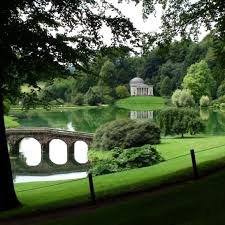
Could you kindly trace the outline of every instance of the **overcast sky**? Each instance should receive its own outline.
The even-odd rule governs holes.
[[[160,21],[160,17],[162,13],[162,10],[160,6],[156,6],[157,12],[156,16],[151,15],[146,21],[143,21],[142,14],[142,6],[140,3],[136,5],[134,2],[126,3],[125,2],[118,4],[120,3],[115,2],[115,0],[108,0],[108,2],[113,3],[117,8],[121,10],[121,11],[125,16],[129,17],[132,22],[133,22],[135,27],[136,27],[140,30],[146,32],[153,32],[160,31],[160,27],[161,23]]]
[[[142,6],[140,3],[136,5],[132,0],[129,4],[124,2],[119,4],[117,1],[113,0],[109,0],[107,1],[111,3],[116,7],[126,16],[132,21],[135,27],[141,31],[146,32],[159,32],[160,30],[161,23],[160,18],[162,14],[162,8],[158,5],[156,8],[156,15],[150,15],[147,20],[144,21],[142,17]],[[107,31],[106,27],[104,30],[104,39],[105,39],[108,44],[110,41],[111,36],[109,30]],[[204,28],[201,28],[201,35],[199,36],[199,40],[200,40],[209,32],[206,32]]]

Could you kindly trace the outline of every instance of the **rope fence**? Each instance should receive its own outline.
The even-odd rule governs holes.
[[[191,149],[189,153],[188,153],[171,158],[167,159],[161,163],[171,161],[181,158],[183,158],[189,156],[191,156],[191,160],[193,169],[193,174],[195,179],[197,179],[199,177],[197,164],[196,161],[195,155],[199,153],[214,150],[223,147],[225,147],[225,144],[217,146],[216,146],[203,149],[196,151],[193,149]],[[21,193],[26,192],[43,189],[47,188],[61,185],[75,182],[79,179],[75,179],[77,180],[69,180],[57,183],[39,187],[27,189],[22,190],[18,190],[17,193]],[[87,177],[89,181],[90,195],[93,204],[96,204],[96,200],[95,196],[94,187],[92,176],[91,172],[90,174],[89,172]],[[82,178],[78,180],[85,179],[87,178]]]

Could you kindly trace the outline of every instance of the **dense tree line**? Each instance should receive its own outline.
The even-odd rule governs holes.
[[[202,95],[207,95],[213,99],[225,95],[224,66],[217,56],[218,46],[218,42],[215,42],[213,35],[208,35],[200,42],[195,42],[190,39],[183,39],[179,41],[175,41],[167,45],[161,45],[147,51],[141,55],[131,55],[128,49],[112,48],[106,55],[101,52],[89,63],[87,72],[82,71],[78,71],[76,78],[56,80],[44,90],[42,94],[45,99],[47,96],[51,99],[59,99],[59,103],[67,102],[80,105],[85,104],[97,105],[101,103],[106,104],[112,103],[115,99],[127,97],[129,94],[129,82],[133,77],[138,76],[144,79],[146,83],[154,85],[154,94],[162,96],[171,96],[176,89],[189,89],[197,104]]]

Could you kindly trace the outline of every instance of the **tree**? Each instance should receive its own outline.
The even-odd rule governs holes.
[[[125,98],[129,96],[129,93],[126,86],[124,85],[120,85],[118,86],[117,86],[115,90],[116,92],[116,96],[119,98]]]
[[[179,98],[178,102],[179,100],[179,106],[184,107],[193,107],[195,104],[194,98],[192,94],[191,95],[191,91],[187,89],[183,89],[180,94]]]
[[[160,87],[160,95],[163,96],[170,96],[171,94],[171,90],[172,92],[171,87],[171,82],[168,76],[166,76],[162,81]]]
[[[107,49],[103,44],[100,31],[104,24],[111,28],[114,43],[121,43],[125,40],[130,40],[133,44],[140,36],[140,32],[136,31],[131,22],[124,17],[116,8],[104,1],[91,1],[87,0],[79,1],[70,0],[60,1],[45,0],[41,1],[36,0],[32,1],[27,0],[19,1],[9,0],[0,2],[0,62],[0,135],[1,139],[0,150],[0,210],[3,210],[16,207],[20,205],[14,190],[9,157],[8,153],[3,114],[3,97],[11,99],[20,96],[19,90],[20,85],[25,82],[35,88],[38,88],[37,80],[42,79],[52,79],[57,76],[66,77],[70,73],[65,69],[71,62],[75,69],[75,76],[79,70],[87,70],[87,64],[93,57],[97,50]],[[37,98],[37,94],[34,90],[27,94],[29,98],[28,104],[36,104]],[[116,16],[112,16],[108,11],[113,11]],[[58,30],[63,27],[64,31],[60,34]],[[69,31],[73,31],[72,35]]]
[[[182,90],[178,89],[177,90],[176,89],[172,95],[171,100],[172,100],[172,104],[178,107],[180,106],[180,101],[179,101]]]
[[[211,72],[207,64],[204,60],[203,60],[198,63],[196,63],[190,66],[188,70],[187,75],[185,76],[182,84],[183,88],[188,89],[189,89],[194,97],[195,101],[198,102],[202,95],[206,95],[211,96],[211,92],[215,84],[215,82],[212,77]]]
[[[200,99],[200,106],[203,107],[208,107],[210,103],[210,100],[208,96],[202,96]]]
[[[162,34],[169,38],[174,37],[178,34],[181,34],[181,36],[189,36],[189,34],[197,35],[200,31],[199,28],[203,25],[209,30],[211,31],[213,26],[219,36],[224,36],[225,32],[225,18],[224,13],[225,9],[225,5],[223,0],[209,0],[203,1],[199,0],[195,1],[189,0],[181,0],[178,2],[175,0],[163,0],[165,1],[157,0],[132,0],[137,3],[142,2],[144,9],[144,14],[146,17],[151,13],[155,12],[157,4],[161,5],[163,9],[162,20]]]
[[[89,88],[88,92],[85,95],[85,100],[88,105],[94,106],[100,104],[102,100],[100,94],[100,93],[95,90],[92,89],[96,87],[96,86],[92,88]]]
[[[199,117],[198,113],[195,111],[191,109],[167,108],[169,109],[161,110],[159,113],[157,118],[158,120],[161,131],[163,132],[165,136],[168,135],[181,134],[182,139],[183,138],[185,133],[195,134],[200,132],[204,130],[204,126],[202,122]]]

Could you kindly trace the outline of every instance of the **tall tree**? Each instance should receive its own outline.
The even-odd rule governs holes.
[[[37,81],[41,76],[45,78],[51,79],[59,75],[67,76],[65,68],[68,63],[72,63],[76,70],[84,70],[89,62],[98,50],[102,47],[106,48],[103,44],[101,30],[105,25],[111,28],[114,44],[119,43],[123,44],[126,39],[133,43],[140,34],[133,26],[131,22],[127,19],[112,5],[103,0],[99,1],[91,0],[53,0],[24,0],[20,1],[14,0],[9,0],[0,2],[0,86],[1,90],[0,95],[0,191],[0,210],[13,208],[19,205],[14,189],[13,184],[7,145],[3,115],[3,98],[10,96],[12,98],[19,95],[18,91],[21,84],[25,82],[34,87],[37,87]],[[35,92],[31,91],[28,102],[35,98]],[[64,30],[60,33],[59,34],[59,30]]]
[[[198,63],[191,65],[187,72],[187,74],[184,78],[182,85],[184,88],[185,89],[189,89],[194,97],[195,101],[198,102],[202,95],[206,95],[211,96],[211,93],[213,88],[215,84],[215,82],[212,77],[211,72],[206,61],[203,60]]]

